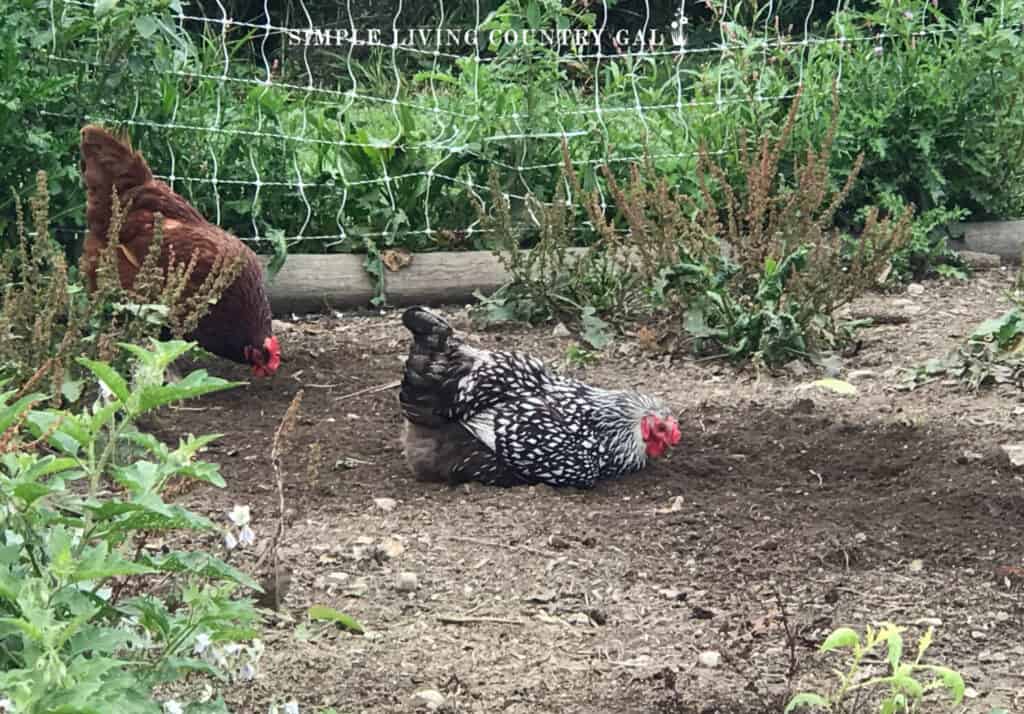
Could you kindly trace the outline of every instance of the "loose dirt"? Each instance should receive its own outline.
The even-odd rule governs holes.
[[[417,692],[436,689],[443,711],[509,713],[782,712],[787,691],[827,689],[844,658],[815,650],[833,627],[889,621],[908,626],[908,655],[929,623],[937,629],[927,660],[958,667],[970,688],[963,712],[1024,711],[1024,529],[1024,481],[998,447],[1021,438],[1022,394],[1003,388],[972,394],[941,380],[907,392],[899,370],[952,350],[977,323],[1003,309],[1010,275],[998,270],[965,283],[926,283],[923,296],[871,297],[854,308],[904,316],[909,322],[865,329],[860,351],[843,361],[841,376],[859,389],[855,398],[807,387],[818,372],[777,374],[649,353],[635,340],[620,341],[597,365],[570,371],[602,387],[636,387],[665,397],[680,413],[684,440],[670,456],[638,474],[584,492],[537,487],[504,490],[473,485],[455,488],[416,483],[407,472],[399,446],[401,424],[394,387],[347,396],[399,380],[408,342],[397,313],[336,315],[278,323],[285,361],[277,377],[204,399],[160,416],[160,433],[224,433],[205,455],[221,465],[227,489],[198,486],[179,499],[222,523],[233,504],[251,505],[261,548],[277,526],[277,493],[270,455],[275,429],[298,390],[305,390],[299,420],[282,453],[287,519],[280,554],[295,572],[281,614],[270,618],[259,678],[222,691],[234,711],[266,712],[269,704],[295,698],[305,712],[332,705],[342,712],[410,712],[428,708]],[[569,339],[551,336],[551,328],[475,331],[462,310],[447,314],[485,348],[528,350],[563,368]],[[367,631],[361,636],[308,620],[306,610],[313,604],[330,605],[358,619]],[[246,379],[241,367],[212,361],[206,366],[225,377]],[[700,663],[705,652],[719,652],[717,667]]]

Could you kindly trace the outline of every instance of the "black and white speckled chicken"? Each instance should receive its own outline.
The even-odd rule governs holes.
[[[677,421],[659,399],[634,392],[599,389],[549,372],[540,360],[520,353],[487,351],[465,345],[443,318],[419,306],[403,313],[403,322],[413,336],[399,397],[405,421],[404,445],[406,458],[417,479],[458,483],[473,480],[502,487],[534,483],[590,488],[599,479],[618,477],[642,468],[649,458],[657,458],[681,440]]]

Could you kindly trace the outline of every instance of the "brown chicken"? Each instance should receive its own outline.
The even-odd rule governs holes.
[[[188,262],[196,252],[196,264],[189,280],[198,285],[205,281],[218,257],[228,265],[238,258],[242,261],[241,272],[189,337],[209,352],[233,361],[252,365],[253,374],[260,377],[272,375],[281,364],[278,340],[272,334],[270,305],[264,285],[262,267],[255,254],[242,241],[209,222],[165,183],[155,178],[141,154],[133,150],[130,144],[98,126],[90,125],[81,131],[82,170],[88,198],[87,211],[88,232],[84,247],[89,288],[95,290],[97,264],[106,244],[111,217],[112,187],[116,188],[121,205],[126,206],[120,237],[120,252],[117,257],[121,284],[127,289],[132,286],[153,238],[155,212],[163,215],[163,239],[160,266],[167,271],[172,250],[176,261]]]

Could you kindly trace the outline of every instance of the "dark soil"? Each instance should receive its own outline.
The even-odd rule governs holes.
[[[218,520],[235,504],[249,504],[263,544],[277,527],[277,493],[270,455],[275,430],[297,391],[304,390],[299,422],[284,447],[283,476],[287,514],[281,556],[296,573],[281,615],[268,626],[266,652],[258,680],[221,691],[236,711],[266,712],[269,704],[295,698],[306,712],[330,705],[348,713],[417,711],[416,691],[433,689],[445,697],[445,711],[526,713],[782,712],[787,692],[812,687],[825,692],[844,659],[815,650],[832,628],[889,621],[908,626],[908,654],[927,625],[936,625],[936,641],[926,659],[960,669],[970,688],[963,712],[1024,711],[1021,572],[1024,561],[1024,483],[998,447],[1020,438],[1021,395],[999,390],[973,395],[945,382],[905,391],[898,370],[949,350],[978,322],[997,313],[1010,278],[1000,271],[964,284],[929,283],[923,297],[873,298],[856,307],[905,314],[911,322],[866,329],[861,352],[844,362],[842,376],[859,387],[856,398],[804,387],[817,373],[777,375],[652,354],[628,339],[578,376],[603,386],[634,386],[666,397],[680,412],[684,439],[671,456],[639,474],[584,492],[537,487],[504,490],[474,485],[452,489],[413,481],[402,458],[396,388],[345,396],[399,379],[408,341],[396,314],[335,316],[281,323],[278,331],[287,360],[277,376],[167,413],[159,431],[225,434],[205,455],[223,466],[227,489],[197,487],[179,498]],[[470,337],[485,347],[527,350],[560,365],[568,342],[545,329],[487,331]],[[362,637],[308,620],[304,612],[313,603],[334,606],[365,624]],[[243,369],[217,361],[207,366],[224,376],[246,378]],[[697,658],[706,650],[721,653],[718,667],[704,667]],[[417,577],[413,593],[397,588],[399,573]],[[463,313],[451,313],[458,327],[472,331]],[[393,511],[380,507],[374,499],[395,499]],[[390,558],[377,548],[390,538]]]

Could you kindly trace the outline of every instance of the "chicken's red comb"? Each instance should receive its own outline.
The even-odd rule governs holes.
[[[279,343],[275,336],[270,336],[264,341],[264,346],[270,356],[265,367],[272,373],[277,370],[280,365],[281,359]]]

